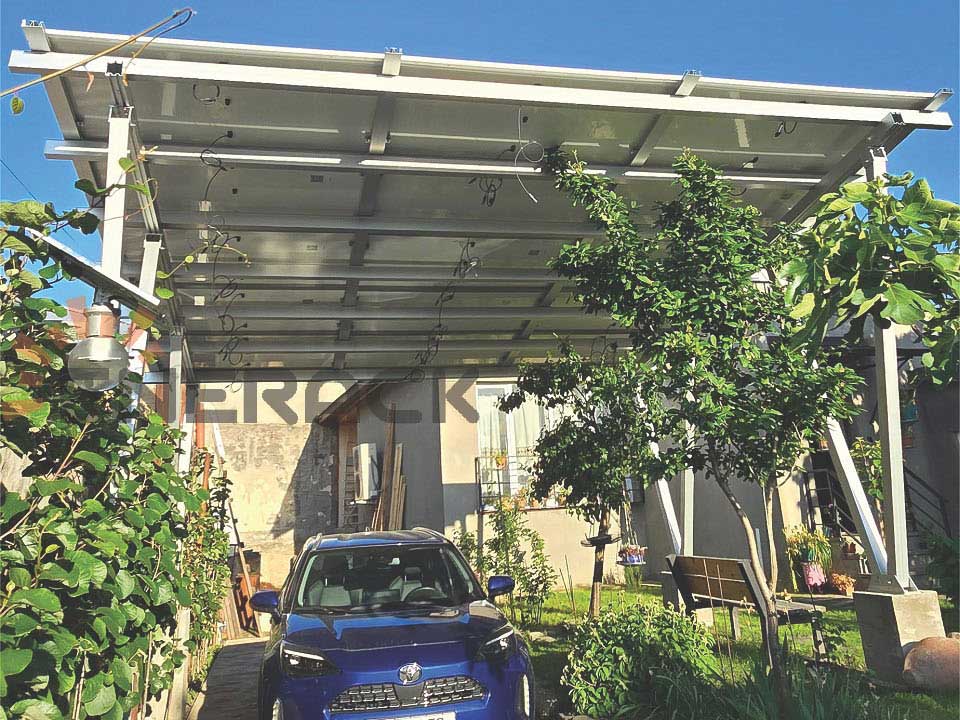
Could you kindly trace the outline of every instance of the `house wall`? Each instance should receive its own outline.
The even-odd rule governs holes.
[[[332,482],[335,469],[336,431],[312,422],[320,407],[336,398],[345,389],[338,383],[291,383],[285,385],[278,383],[253,383],[240,387],[217,384],[202,386],[200,397],[204,404],[205,436],[204,445],[214,447],[212,424],[218,422],[223,443],[228,476],[232,482],[231,495],[240,538],[248,552],[259,553],[261,581],[279,586],[286,577],[290,561],[310,536],[333,529],[336,512],[332,500]]]
[[[357,412],[357,443],[375,443],[382,463],[383,452],[386,440],[387,414],[391,404],[396,404],[395,442],[404,444],[401,471],[407,482],[407,488],[404,515],[404,526],[408,528],[422,526],[442,531],[444,526],[444,511],[441,472],[440,424],[437,409],[436,382],[425,380],[421,382],[385,384],[362,402]]]

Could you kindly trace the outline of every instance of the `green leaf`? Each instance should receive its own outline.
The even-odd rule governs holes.
[[[887,303],[880,315],[902,325],[911,325],[924,319],[925,311],[934,308],[930,302],[914,291],[909,289],[901,283],[895,283],[887,288],[884,293]]]
[[[0,651],[0,670],[4,676],[13,676],[23,671],[30,663],[34,653],[28,649],[7,648]]]
[[[953,253],[949,254],[945,253],[938,253],[934,259],[933,263],[946,272],[951,273],[960,272],[960,254]]]
[[[799,303],[791,310],[789,314],[792,319],[800,319],[809,316],[813,310],[815,305],[815,298],[813,293],[806,293],[801,299]]]
[[[25,107],[24,102],[19,96],[15,95],[10,99],[10,107],[13,115],[18,115],[22,113]]]
[[[17,702],[10,709],[13,716],[25,720],[63,720],[63,717],[58,707],[49,701],[31,698]]]
[[[99,472],[105,471],[108,465],[108,460],[101,455],[92,451],[82,450],[75,453],[75,458],[89,465]]]
[[[872,195],[869,189],[869,184],[862,182],[852,182],[841,187],[841,193],[846,199],[854,203],[859,203],[866,202],[872,199]]]
[[[118,590],[118,599],[122,600],[126,598],[132,593],[136,586],[136,581],[132,574],[125,569],[120,569],[115,578]]]
[[[34,200],[26,200],[17,202],[0,201],[0,219],[11,226],[28,227],[38,230],[43,230],[45,225],[56,221],[56,215],[53,205],[49,203],[44,203]]]
[[[112,661],[110,666],[115,685],[125,692],[129,692],[132,687],[132,671],[128,663],[122,657],[117,657]]]
[[[61,610],[61,604],[59,598],[50,590],[45,588],[17,589],[10,598],[11,604],[22,604],[27,605],[41,611],[52,612],[57,612]]]
[[[95,716],[103,715],[113,708],[117,701],[114,685],[103,685],[94,698],[84,704],[84,709],[88,715]]]
[[[108,572],[107,566],[98,558],[84,550],[77,550],[75,551],[66,553],[66,557],[73,562],[79,578],[79,584],[82,585],[92,584],[96,587],[100,587],[106,579]]]
[[[122,157],[117,161],[125,173],[128,173],[135,169],[136,165],[135,161],[128,157]]]
[[[80,491],[84,489],[82,485],[68,479],[45,480],[41,478],[37,478],[34,482],[32,489],[39,497],[47,497],[68,490]]]
[[[75,188],[89,195],[94,196],[98,195],[100,191],[92,180],[84,178],[77,180],[74,184]]]
[[[166,300],[171,298],[175,295],[170,289],[162,287],[158,287],[154,289],[154,293],[158,298]]]
[[[854,203],[844,198],[837,198],[830,203],[826,208],[826,212],[831,213],[839,213],[844,212],[853,207]]]

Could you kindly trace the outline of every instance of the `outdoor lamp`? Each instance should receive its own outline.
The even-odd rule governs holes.
[[[68,355],[68,371],[72,379],[84,390],[95,392],[102,392],[117,386],[125,376],[129,363],[128,351],[114,338],[118,325],[118,317],[108,305],[95,304],[85,310],[87,336],[78,342]]]

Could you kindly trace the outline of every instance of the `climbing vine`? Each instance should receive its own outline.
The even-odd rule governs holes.
[[[3,445],[26,461],[22,473],[31,483],[19,492],[3,488],[0,497],[0,635],[0,695],[5,699],[0,717],[52,718],[119,717],[170,685],[173,673],[196,643],[194,637],[183,647],[173,640],[179,606],[193,608],[196,632],[205,633],[220,604],[215,597],[220,574],[209,569],[223,549],[222,538],[206,528],[201,509],[206,502],[213,523],[218,496],[198,486],[195,475],[176,471],[181,434],[155,413],[135,407],[125,384],[99,395],[81,390],[66,372],[66,356],[77,339],[64,307],[42,293],[69,276],[50,255],[46,242],[25,231],[29,228],[47,234],[65,224],[89,234],[97,229],[97,219],[83,211],[57,212],[52,205],[28,201],[0,204],[0,237],[4,274],[0,288],[0,405]],[[182,561],[191,546],[195,556],[204,555],[204,562],[193,565]]]

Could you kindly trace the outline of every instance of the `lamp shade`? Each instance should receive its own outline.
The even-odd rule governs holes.
[[[87,322],[87,337],[79,341],[68,355],[68,371],[72,379],[84,390],[95,392],[102,392],[117,386],[124,377],[129,365],[129,356],[127,350],[113,337],[117,327],[117,319],[111,308],[104,305],[93,305],[85,311]]]

